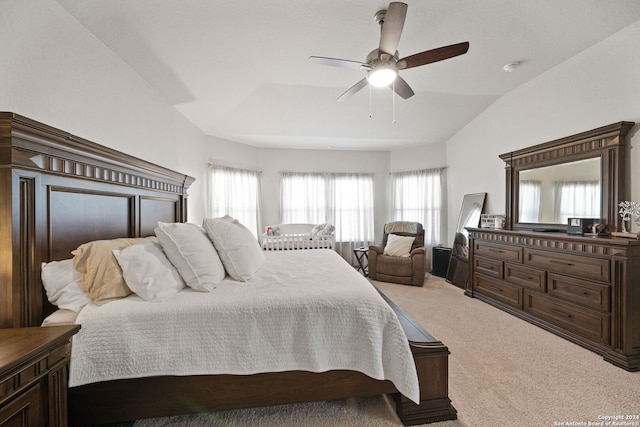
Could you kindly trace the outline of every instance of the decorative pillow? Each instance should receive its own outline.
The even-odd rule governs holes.
[[[249,230],[246,226],[245,226],[238,220],[234,218],[229,215],[224,215],[226,216],[215,218],[217,219],[234,224],[235,225],[244,229]]]
[[[99,240],[83,244],[73,251],[73,264],[78,273],[81,280],[81,288],[88,294],[90,299],[97,305],[101,305],[111,300],[126,297],[132,293],[123,279],[122,272],[112,252],[132,245],[156,240],[155,236],[146,238],[122,238],[110,240]]]
[[[385,255],[401,257],[409,257],[410,255],[411,248],[416,237],[406,236],[401,236],[393,234],[389,234],[383,253]]]
[[[185,223],[167,223],[159,222],[154,230],[160,244],[167,257],[175,267],[188,286],[196,291],[209,292],[214,289],[224,278],[226,274],[224,267],[216,250],[203,229],[195,224]]]
[[[152,242],[127,247],[121,250],[114,250],[113,253],[122,269],[124,279],[128,287],[136,294],[147,301],[156,302],[165,300],[184,288],[184,282],[175,268],[166,257],[160,244]]]
[[[333,234],[335,230],[335,226],[331,224],[326,224],[326,226],[317,234],[322,235],[331,235]]]
[[[258,242],[251,232],[243,226],[230,222],[219,219],[207,218],[203,222],[203,226],[218,252],[227,272],[233,279],[241,281],[247,281],[261,268],[265,261],[265,256]]]
[[[67,260],[50,262],[41,264],[41,278],[49,301],[60,309],[70,310],[74,312],[78,312],[91,301],[87,294],[81,288],[80,278],[74,267],[72,258]]]
[[[311,229],[310,234],[313,236],[320,234],[321,234],[322,230],[328,225],[326,224],[320,224],[316,225]]]

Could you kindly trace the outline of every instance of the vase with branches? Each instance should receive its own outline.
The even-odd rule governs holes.
[[[619,213],[621,217],[622,221],[622,233],[627,233],[631,230],[627,230],[627,222],[631,220],[633,215],[640,215],[640,203],[631,201],[624,201],[619,204]]]

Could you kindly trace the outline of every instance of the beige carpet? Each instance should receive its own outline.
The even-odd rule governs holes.
[[[602,357],[503,312],[480,301],[464,296],[461,290],[436,277],[429,277],[422,288],[375,282],[378,287],[438,339],[445,343],[451,351],[449,369],[449,395],[458,411],[458,421],[429,424],[434,427],[533,426],[587,425],[602,421],[603,416],[640,416],[640,372],[630,373],[603,361]],[[225,426],[345,426],[401,426],[390,401],[383,397],[368,398],[281,406],[266,408],[136,421],[135,427],[165,426],[180,427]],[[617,424],[640,426],[639,420],[630,420],[636,424]]]

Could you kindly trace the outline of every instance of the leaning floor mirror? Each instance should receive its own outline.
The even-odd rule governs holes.
[[[468,232],[464,227],[478,227],[484,207],[486,193],[465,194],[464,196],[459,218],[457,224],[449,264],[447,271],[446,278],[447,282],[451,283],[461,288],[466,289],[468,277],[468,254],[469,250],[468,243]]]

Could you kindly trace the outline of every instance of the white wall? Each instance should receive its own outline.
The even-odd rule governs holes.
[[[464,193],[488,192],[488,197],[485,212],[493,214],[505,214],[505,186],[504,163],[498,158],[499,154],[556,139],[620,121],[640,122],[640,21],[570,59],[502,97],[459,132],[447,144],[449,205],[449,212],[453,213],[459,211]],[[640,125],[635,125],[631,132],[630,141],[631,166],[628,198],[640,202]],[[449,217],[449,235],[454,236],[455,221]]]
[[[202,156],[202,147],[206,139],[202,132],[189,122],[127,65],[101,43],[53,0],[2,0],[0,22],[0,110],[13,112],[61,129],[81,137],[195,177],[196,181],[190,189],[188,210],[190,219],[203,217],[204,163]]]
[[[395,150],[390,152],[390,171],[394,173],[399,172],[427,169],[445,167],[447,166],[447,144],[443,143],[426,144],[421,146]]]

